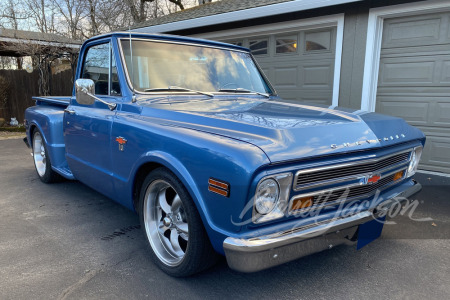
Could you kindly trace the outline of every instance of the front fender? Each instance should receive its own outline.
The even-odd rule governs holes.
[[[115,200],[131,209],[134,209],[133,201],[134,185],[135,178],[142,165],[149,163],[156,163],[166,167],[174,173],[186,187],[194,201],[213,245],[216,250],[223,253],[223,239],[241,230],[241,226],[233,224],[232,220],[236,220],[247,202],[250,184],[256,169],[270,162],[264,152],[259,148],[249,143],[214,134],[168,124],[158,119],[138,118],[132,114],[118,114],[113,126],[112,138],[121,137],[128,140],[121,151],[117,143],[112,149],[112,156],[114,167],[114,184],[116,196]],[[229,182],[231,187],[230,196],[226,197],[208,191],[208,181],[210,177]]]
[[[217,243],[211,242],[214,244],[220,245],[228,235],[227,231],[223,230],[215,224],[214,220],[211,217],[205,204],[205,200],[194,179],[182,163],[175,157],[168,153],[160,151],[150,151],[143,154],[133,167],[132,173],[134,179],[140,167],[148,163],[156,163],[165,167],[175,174],[180,180],[186,188],[191,196],[196,206],[206,230],[211,240],[217,240]],[[220,248],[219,251],[223,251]]]

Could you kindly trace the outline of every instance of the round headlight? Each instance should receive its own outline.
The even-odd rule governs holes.
[[[416,147],[412,153],[411,159],[407,172],[407,177],[409,177],[415,174],[418,168],[418,167],[422,152],[422,147]]]
[[[413,172],[415,167],[417,163],[417,158],[416,151],[414,151],[413,150],[411,159],[408,169],[408,174],[414,173]]]
[[[280,191],[278,183],[273,179],[264,179],[259,185],[256,192],[255,199],[255,209],[259,214],[264,215],[270,213],[274,208],[278,200]]]

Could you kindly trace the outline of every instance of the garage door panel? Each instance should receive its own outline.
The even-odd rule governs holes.
[[[443,101],[443,98],[439,97],[430,97],[414,95],[414,97],[408,97],[392,95],[383,95],[378,94],[376,111],[382,113],[400,117],[404,119],[414,126],[425,126],[436,127],[442,130],[446,128],[450,128],[450,101]]]
[[[449,38],[447,29],[449,25],[447,14],[430,14],[420,16],[401,18],[397,18],[385,21],[384,26],[382,48],[409,47],[424,45],[438,44],[448,42]]]
[[[330,91],[313,92],[305,90],[300,89],[292,90],[288,90],[284,89],[278,93],[281,98],[287,102],[292,102],[297,103],[300,101],[304,104],[312,104],[329,106],[330,101]]]
[[[382,57],[380,63],[379,80],[378,84],[380,88],[387,87],[394,87],[409,86],[414,88],[427,87],[434,87],[430,90],[433,95],[439,89],[445,88],[447,94],[450,89],[450,55],[437,55],[433,52],[423,56],[414,56],[390,58]]]
[[[409,47],[417,43],[422,44],[425,39],[429,43],[438,42],[441,22],[441,18],[431,18],[426,20],[415,21],[395,22],[390,24],[385,46],[389,46],[389,44],[397,43],[408,44]]]
[[[427,137],[432,136],[446,138],[450,138],[450,127],[439,127],[421,126],[417,126]]]
[[[422,168],[437,171],[443,172],[447,172],[450,167],[450,138],[428,136],[426,145],[424,150],[423,155],[421,160]]]
[[[305,66],[301,67],[301,72],[300,70],[301,78],[301,86],[305,88],[321,88],[330,89],[332,82],[331,78],[333,77],[333,70],[332,66],[328,65],[326,66]]]
[[[425,86],[401,85],[400,84],[396,86],[379,86],[377,93],[377,97],[392,97],[401,96],[413,98],[428,98],[432,99],[434,97],[448,97],[450,94],[450,87],[438,86],[433,85]]]
[[[381,113],[387,114],[405,119],[409,124],[416,126],[424,126],[428,125],[428,115],[429,103],[425,102],[418,102],[410,103],[406,104],[405,102],[395,102],[390,99],[383,101],[383,98],[379,98],[377,102],[377,111]]]
[[[312,92],[306,91],[302,91],[301,96],[301,101],[307,104],[315,104],[329,106],[331,102],[330,95],[330,91]]]
[[[447,34],[447,39],[450,40],[450,19],[448,19]]]
[[[274,69],[274,82],[273,82],[277,87],[286,88],[293,87],[297,87],[298,77],[298,68],[294,67],[277,67],[275,68]]]
[[[448,61],[444,61],[442,70],[442,74],[440,82],[443,83],[449,83],[450,85],[450,60],[446,60]]]
[[[379,79],[380,85],[387,85],[410,84],[433,84],[433,74],[435,73],[435,69],[436,65],[435,61],[413,62],[406,62],[401,60],[395,63],[391,62],[384,62],[381,66],[380,78]]]
[[[376,111],[404,118],[408,122],[422,130],[427,137],[427,141],[421,163],[421,169],[450,173],[450,22],[450,12],[432,14],[386,20],[384,25],[377,95]]]
[[[449,54],[449,48],[448,44],[439,44],[437,45],[424,45],[416,47],[407,47],[391,48],[387,48],[382,50],[382,58],[388,58],[407,57],[411,57],[412,59],[424,56],[433,56],[437,55],[444,56]]]
[[[450,127],[450,101],[448,102],[438,102],[433,105],[433,109],[431,110],[430,119],[430,125],[448,127]]]

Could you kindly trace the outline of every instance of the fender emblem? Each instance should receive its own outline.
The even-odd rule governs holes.
[[[368,176],[367,183],[368,184],[374,184],[378,182],[381,178],[381,176],[379,175],[373,175],[369,177]]]
[[[120,137],[118,137],[115,139],[117,143],[118,141],[119,147],[119,151],[124,151],[124,146],[127,142],[128,141],[124,138],[119,136]]]

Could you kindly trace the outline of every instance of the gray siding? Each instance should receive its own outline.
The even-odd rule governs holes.
[[[339,106],[349,107],[357,109],[361,108],[362,87],[364,67],[365,53],[369,7],[362,6],[345,13],[343,48],[339,97]]]

